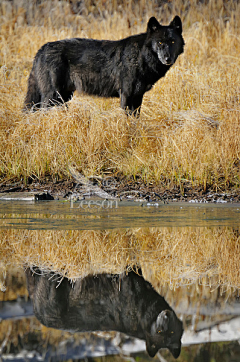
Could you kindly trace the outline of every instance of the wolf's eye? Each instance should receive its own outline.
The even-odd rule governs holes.
[[[171,331],[171,334],[175,333],[173,332],[175,331]]]
[[[163,42],[159,42],[160,46],[162,43]]]
[[[172,41],[172,45],[173,44],[176,42]]]
[[[163,331],[160,330],[156,333],[161,333]]]

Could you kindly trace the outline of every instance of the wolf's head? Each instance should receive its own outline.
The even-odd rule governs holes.
[[[159,23],[155,17],[150,17],[147,28],[147,40],[148,44],[152,47],[153,52],[157,54],[159,61],[164,65],[173,65],[179,55],[183,52],[184,42],[182,35],[182,24],[181,20],[179,16],[176,16],[168,26],[163,26]]]
[[[156,320],[152,324],[150,333],[146,332],[146,348],[148,353],[150,357],[154,357],[160,348],[168,348],[172,354],[176,359],[180,355],[181,349],[181,339],[183,332],[183,326],[181,321],[177,317],[175,313],[171,310],[163,310],[158,316]]]

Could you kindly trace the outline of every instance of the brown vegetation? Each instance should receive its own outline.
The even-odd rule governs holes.
[[[73,279],[103,272],[112,273],[120,273],[136,265],[142,268],[144,277],[151,282],[157,289],[166,285],[175,288],[186,285],[193,285],[197,283],[215,288],[219,286],[224,290],[240,288],[239,258],[240,239],[239,232],[231,228],[145,228],[124,230],[118,229],[114,230],[96,231],[54,231],[4,230],[0,231],[0,252],[3,269],[8,269],[7,265],[22,266],[36,266],[47,271],[51,270]]]
[[[26,0],[23,6],[19,6],[17,1],[5,1],[0,3],[0,115],[1,119],[0,136],[0,176],[3,181],[9,179],[23,179],[27,182],[29,177],[58,179],[70,177],[68,166],[73,165],[86,176],[121,173],[127,177],[138,177],[146,182],[155,181],[163,186],[187,184],[205,189],[210,186],[221,190],[240,186],[240,144],[239,140],[240,128],[240,71],[240,22],[239,18],[240,4],[236,1],[185,1],[163,2],[160,8],[155,2],[137,1],[85,1],[81,9],[77,7],[77,2],[59,1],[41,1],[36,5]],[[102,39],[119,39],[145,30],[148,18],[153,15],[166,25],[175,14],[179,14],[183,21],[184,36],[186,44],[184,53],[164,78],[159,81],[152,90],[145,95],[140,119],[136,120],[125,116],[119,106],[119,100],[74,95],[68,110],[64,107],[57,107],[50,111],[41,111],[34,114],[25,114],[21,111],[26,91],[28,77],[36,51],[46,42],[69,37],[90,37]]]

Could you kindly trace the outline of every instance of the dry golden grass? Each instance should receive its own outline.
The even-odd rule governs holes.
[[[73,279],[103,272],[112,273],[120,273],[136,265],[141,267],[145,278],[151,282],[157,289],[163,286],[169,286],[174,289],[180,286],[197,284],[208,285],[212,288],[220,287],[224,290],[231,288],[240,289],[240,273],[239,269],[240,241],[239,232],[231,228],[189,228],[145,228],[124,230],[86,231],[58,231],[0,230],[0,250],[2,271],[6,270],[11,266],[37,266],[44,270],[50,270]]]
[[[193,186],[198,185],[205,189],[209,186],[219,189],[226,189],[233,186],[239,188],[240,180],[240,86],[240,17],[240,2],[216,0],[200,2],[179,0],[165,3],[161,8],[157,8],[154,2],[140,1],[135,3],[127,1],[120,6],[118,1],[98,1],[95,7],[93,1],[87,1],[82,15],[73,14],[68,1],[47,1],[36,7],[26,0],[25,7],[18,7],[16,2],[1,2],[0,7],[0,114],[1,119],[0,136],[0,179],[22,178],[26,180],[30,177],[59,179],[69,177],[68,166],[75,165],[79,171],[88,176],[119,172],[129,177],[139,176],[145,181],[154,181],[163,185],[186,183]],[[25,114],[21,111],[27,87],[27,80],[35,53],[45,42],[72,37],[91,37],[101,39],[119,39],[145,30],[148,18],[153,15],[166,25],[176,13],[183,18],[184,37],[186,42],[185,51],[165,77],[158,82],[151,91],[145,94],[140,119],[127,118],[119,107],[119,100],[107,99],[75,95],[68,110],[62,107],[47,111],[41,111],[34,114]]]

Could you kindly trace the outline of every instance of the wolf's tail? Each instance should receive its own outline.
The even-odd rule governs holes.
[[[24,103],[24,108],[22,109],[26,110],[31,109],[34,105],[34,108],[40,108],[41,96],[41,94],[36,80],[34,68],[33,67],[29,76],[28,83],[28,88],[26,97]]]

